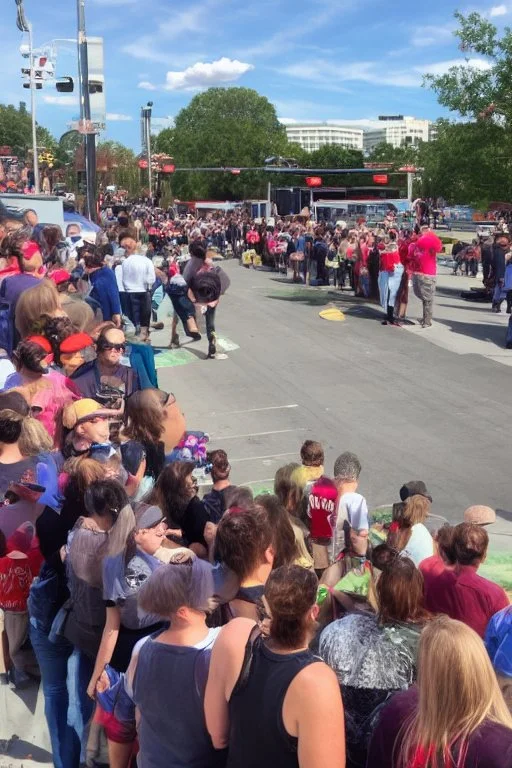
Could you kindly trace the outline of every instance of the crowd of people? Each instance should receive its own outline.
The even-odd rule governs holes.
[[[181,223],[190,257],[184,266],[173,254],[180,243],[152,244],[163,253],[153,260],[140,251],[142,210],[106,223],[95,244],[81,242],[80,232],[21,229],[1,234],[0,335],[5,354],[0,361],[0,683],[18,689],[41,682],[55,768],[108,764],[114,768],[166,768],[274,765],[307,768],[399,766],[403,768],[510,768],[512,761],[512,611],[506,591],[477,573],[490,544],[486,528],[496,517],[489,507],[469,507],[460,523],[433,531],[429,516],[434,503],[423,481],[404,482],[388,518],[377,517],[359,490],[361,463],[353,453],[342,452],[332,468],[325,467],[322,443],[307,439],[294,461],[276,471],[273,493],[256,496],[231,482],[229,457],[223,449],[209,450],[207,434],[190,430],[175,396],[159,388],[150,339],[159,295],[168,294],[175,312],[171,343],[178,344],[178,321],[192,341],[201,337],[197,316],[205,315],[210,357],[215,355],[215,310],[230,281],[215,261],[212,224]],[[360,292],[380,290],[387,323],[395,323],[396,306],[405,304],[410,262],[422,266],[409,272],[424,306],[424,324],[431,322],[437,238],[428,228],[407,240],[390,225],[378,240],[380,266],[376,286],[369,262],[374,234],[359,232],[354,243],[358,254],[348,273]],[[346,244],[355,236],[341,227],[310,232],[308,223],[282,224],[298,254],[303,252],[308,274],[321,275],[332,243]],[[256,247],[255,226],[249,223],[244,239]],[[208,491],[199,494],[198,477],[210,479]],[[312,237],[309,257],[305,239]]]

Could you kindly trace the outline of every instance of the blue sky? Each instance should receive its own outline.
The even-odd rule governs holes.
[[[187,3],[161,0],[86,0],[87,34],[104,37],[107,114],[107,137],[124,142],[138,151],[140,139],[139,114],[141,105],[150,100],[154,101],[155,129],[165,124],[165,118],[172,118],[200,90],[211,85],[240,85],[254,88],[274,102],[279,116],[288,119],[349,121],[374,118],[380,114],[404,114],[433,119],[447,114],[438,104],[434,94],[421,86],[423,72],[441,73],[463,57],[453,36],[455,7],[438,0],[423,4],[402,0],[385,3],[381,0],[241,0],[191,0]],[[21,87],[20,69],[23,62],[18,49],[24,39],[15,26],[15,0],[3,0],[0,27],[3,43],[0,64],[0,101],[7,104],[29,99],[29,92]],[[25,15],[33,22],[36,47],[56,37],[73,38],[76,30],[76,5],[74,0],[25,0]],[[78,112],[76,96],[59,96],[53,87],[38,92],[38,121],[59,137]],[[77,57],[71,43],[60,46],[56,74],[73,76]],[[489,4],[460,10],[478,10],[500,25],[507,23],[512,6]],[[488,64],[479,58],[474,65],[484,67]]]

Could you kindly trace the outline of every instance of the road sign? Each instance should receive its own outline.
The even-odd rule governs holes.
[[[95,134],[99,133],[99,129],[98,125],[91,120],[78,120],[70,123],[71,129],[76,130],[82,135],[91,134]]]

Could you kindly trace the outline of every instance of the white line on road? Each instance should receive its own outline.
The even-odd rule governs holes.
[[[221,412],[217,412],[213,411],[211,414],[212,416],[233,415],[247,413],[260,412],[270,410],[288,409],[300,407],[298,404],[286,404],[288,405],[274,406],[270,406],[266,407],[256,408],[234,411]]]
[[[279,430],[261,432],[257,433],[252,433],[233,435],[221,436],[221,437],[214,435],[210,437],[211,441],[222,441],[231,439],[244,438],[259,436],[263,436],[288,433],[300,431],[306,431],[307,428],[301,427],[299,428],[295,428]]]
[[[277,454],[261,456],[243,458],[231,459],[230,463],[240,462],[261,460],[278,458],[293,455],[297,456],[297,451],[290,452]]]

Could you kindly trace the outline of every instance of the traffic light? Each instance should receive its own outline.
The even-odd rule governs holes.
[[[74,89],[74,83],[73,78],[68,76],[60,78],[56,81],[56,88],[57,92],[62,93],[72,93]]]

